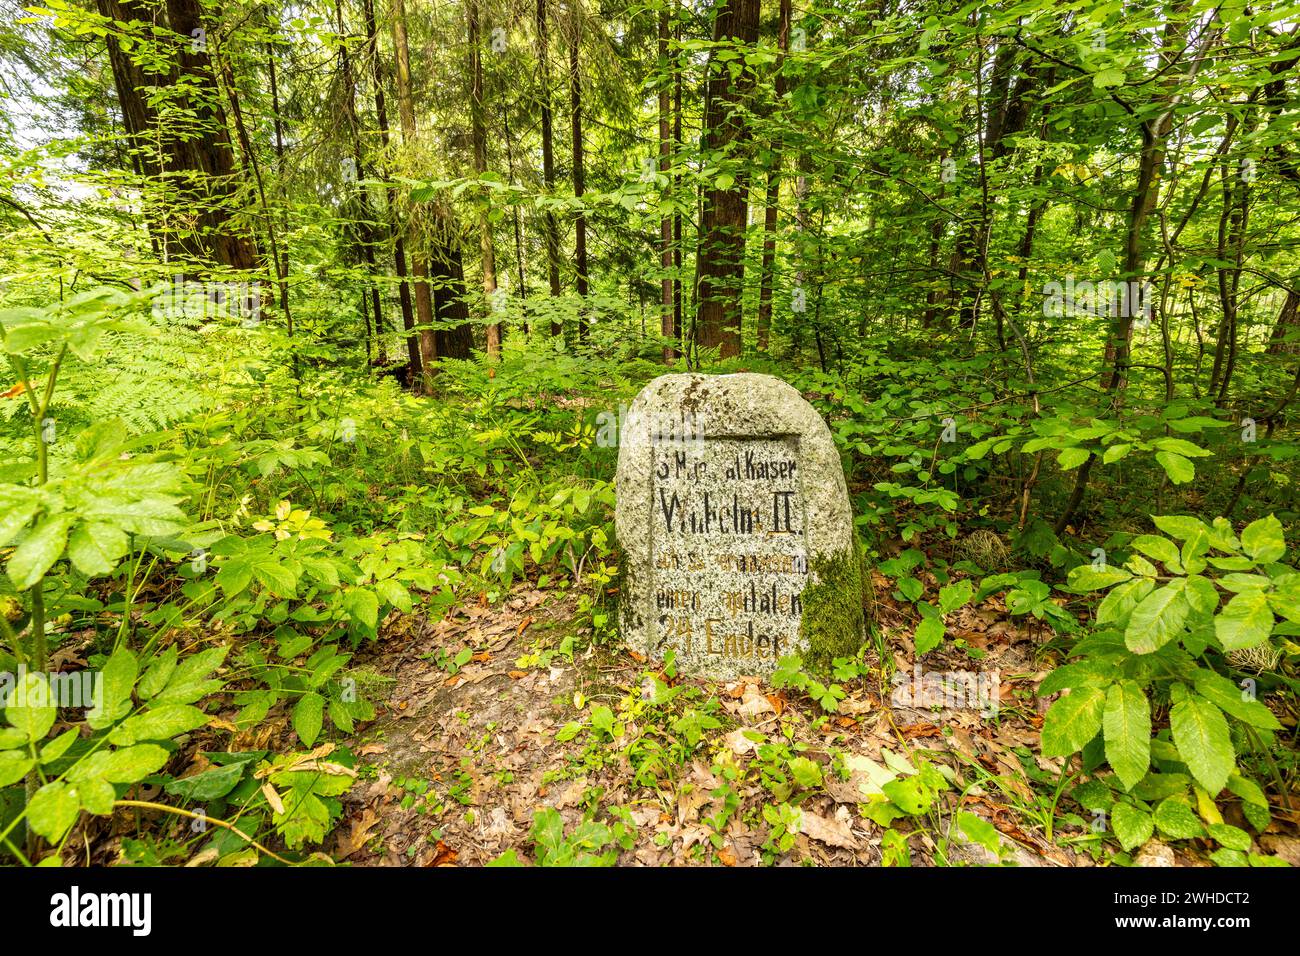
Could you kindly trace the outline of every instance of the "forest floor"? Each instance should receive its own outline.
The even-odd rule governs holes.
[[[648,693],[653,678],[681,684],[632,652],[593,645],[570,660],[555,650],[577,628],[572,603],[560,592],[543,592],[524,585],[494,608],[485,600],[460,606],[438,621],[395,616],[357,663],[393,679],[379,718],[347,742],[359,757],[360,784],[347,796],[331,857],[357,865],[486,865],[512,850],[514,862],[533,859],[535,813],[546,806],[556,810],[570,833],[601,810],[621,806],[626,828],[608,850],[621,865],[876,865],[909,861],[911,865],[1008,863],[1025,866],[1104,866],[1108,853],[1085,813],[1068,800],[1061,760],[1037,756],[1039,727],[1049,700],[1037,700],[1034,690],[1050,668],[1039,664],[1041,633],[1008,615],[997,599],[962,610],[954,631],[982,656],[980,667],[1002,674],[997,716],[983,716],[977,709],[895,706],[865,679],[849,683],[834,715],[827,715],[806,697],[775,690],[757,678],[725,683],[686,681],[720,701],[719,726],[702,730],[704,745],[672,775],[641,786],[627,752],[628,740],[656,736],[656,728],[617,725],[606,743],[560,732],[601,704],[620,712],[620,701]],[[823,766],[823,782],[800,803],[801,817],[784,845],[773,839],[774,822],[762,813],[772,794],[758,750],[767,741],[783,743]],[[882,784],[921,764],[938,768],[952,786],[932,810],[914,817],[903,847],[863,811]],[[886,602],[877,605],[877,621],[900,674],[914,674],[910,629],[903,614]],[[1204,865],[1154,838],[1134,854],[1146,866]],[[999,836],[973,842],[955,822],[963,810],[991,823]],[[1265,835],[1271,851],[1296,860],[1300,840]],[[971,665],[959,652],[951,662],[927,657],[927,673]],[[445,662],[466,646],[474,656],[459,670]]]

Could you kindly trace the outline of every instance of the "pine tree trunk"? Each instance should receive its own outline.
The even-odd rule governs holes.
[[[386,203],[394,244],[394,268],[399,281],[399,300],[408,359],[409,381],[412,385],[423,380],[423,370],[418,340],[414,332],[415,323],[405,250],[405,241],[396,213],[396,190],[390,186],[386,191]],[[390,136],[384,91],[383,73],[378,46],[378,35],[373,0],[364,0],[363,7],[369,44],[371,51],[375,109],[383,151],[387,153],[390,143]],[[386,179],[386,170],[379,169],[380,179]]]
[[[471,133],[474,168],[477,175],[482,176],[487,170],[487,152],[484,105],[484,81],[481,53],[481,35],[478,0],[466,0],[466,11],[468,24],[469,66],[471,81]],[[497,287],[495,251],[487,201],[486,196],[480,202],[478,216],[483,290],[486,308],[490,314],[497,306],[495,295]],[[489,359],[500,358],[502,327],[498,321],[486,325],[486,348]]]
[[[538,67],[540,91],[540,118],[543,160],[543,183],[548,196],[553,192],[555,179],[549,60],[549,27],[545,0],[537,0],[536,21],[538,40]],[[544,234],[546,250],[549,290],[550,296],[555,299],[561,295],[559,267],[559,238],[558,223],[553,212],[548,208],[544,213]],[[564,331],[563,324],[559,319],[553,317],[551,321],[551,336],[562,336]]]
[[[579,57],[582,28],[582,10],[580,0],[570,0],[571,26],[569,52],[569,75],[572,143],[573,183],[575,198],[581,201],[585,191],[584,153],[582,126],[582,102]],[[584,209],[579,205],[575,221],[575,248],[576,292],[580,300],[577,325],[578,340],[586,339],[587,323],[585,311],[585,300],[588,294],[588,269],[586,239],[587,219]]]
[[[739,356],[741,343],[745,237],[748,209],[748,179],[742,168],[749,137],[744,123],[736,114],[736,107],[746,98],[753,84],[753,75],[746,69],[734,80],[727,62],[718,63],[711,55],[704,115],[703,148],[706,152],[727,154],[734,162],[733,182],[719,186],[716,180],[704,190],[697,259],[698,291],[696,334],[698,347],[717,348],[722,359]],[[753,46],[757,39],[760,0],[719,0],[715,8],[713,37],[716,44],[730,41],[741,47]]]
[[[412,258],[411,269],[415,282],[415,296],[416,316],[418,321],[421,362],[426,388],[438,355],[436,335],[433,326],[433,308],[429,282],[429,272],[426,255],[421,249],[418,237],[412,236]],[[409,63],[409,53],[404,0],[393,0],[393,32],[396,68],[396,85],[403,140],[409,148],[414,148],[417,133]]]

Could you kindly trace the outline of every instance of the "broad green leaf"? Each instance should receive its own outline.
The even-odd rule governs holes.
[[[76,821],[81,808],[80,797],[77,788],[61,781],[53,781],[42,786],[33,796],[27,808],[27,821],[32,830],[50,842],[57,844]]]
[[[1225,650],[1232,650],[1253,647],[1265,641],[1273,631],[1274,619],[1267,595],[1263,591],[1253,590],[1234,595],[1214,619],[1215,635]]]
[[[309,747],[313,745],[322,730],[325,699],[319,694],[310,691],[300,697],[293,711],[292,721],[295,731],[303,744]]]
[[[1241,544],[1245,551],[1257,562],[1263,564],[1280,561],[1285,554],[1286,548],[1282,524],[1273,514],[1253,522],[1241,532]]]
[[[160,706],[129,718],[117,726],[109,735],[109,741],[115,745],[126,746],[145,740],[167,740],[205,725],[208,719],[204,712],[193,706],[177,704]]]
[[[1150,765],[1151,719],[1150,705],[1144,692],[1138,684],[1130,680],[1123,680],[1108,687],[1103,718],[1106,759],[1128,791],[1145,777]]]
[[[1076,447],[1063,448],[1058,455],[1058,464],[1062,470],[1070,470],[1079,466],[1089,459],[1091,452],[1087,447]]]
[[[1186,579],[1177,579],[1151,593],[1135,607],[1125,630],[1125,643],[1129,649],[1138,654],[1150,654],[1179,636],[1191,608],[1183,593]]]
[[[136,783],[162,768],[166,763],[170,755],[164,748],[153,744],[140,744],[125,749],[115,750],[109,755],[102,772],[103,779],[111,783]]]
[[[1176,485],[1187,483],[1195,477],[1195,467],[1189,459],[1179,454],[1166,451],[1158,451],[1155,456],[1158,463],[1163,467],[1171,482]]]
[[[1246,697],[1242,689],[1238,687],[1228,678],[1206,669],[1198,669],[1194,680],[1196,691],[1225,712],[1249,725],[1263,729],[1278,730],[1281,726],[1275,715],[1260,701]]]
[[[1109,566],[1098,568],[1086,563],[1070,570],[1067,580],[1068,589],[1081,593],[1098,590],[1130,580],[1133,575],[1123,568]]]
[[[9,786],[24,778],[28,772],[35,764],[35,760],[28,754],[22,751],[12,750],[0,752],[0,788]]]
[[[1177,546],[1167,538],[1151,535],[1140,535],[1132,541],[1132,546],[1142,553],[1162,563],[1172,571],[1178,572],[1182,569],[1180,552]]]
[[[41,519],[16,548],[7,565],[7,573],[18,590],[25,590],[36,584],[63,553],[73,516],[65,512]]]
[[[1121,802],[1116,804],[1111,813],[1111,822],[1112,828],[1123,849],[1128,852],[1143,844],[1150,839],[1154,831],[1154,821],[1151,813],[1126,803]]]
[[[68,539],[68,557],[83,574],[92,577],[110,573],[127,553],[129,545],[126,534],[118,528],[103,522],[82,522],[77,525]]]
[[[945,633],[945,626],[941,618],[937,616],[925,616],[917,626],[914,635],[915,647],[917,654],[925,654],[937,647],[942,643]]]
[[[1176,839],[1189,839],[1203,836],[1205,831],[1190,804],[1180,797],[1169,797],[1159,803],[1155,811],[1155,823],[1166,836]]]
[[[1159,530],[1177,540],[1184,541],[1190,539],[1197,533],[1209,535],[1211,531],[1205,523],[1195,517],[1174,515],[1176,516],[1153,516],[1153,521]]]
[[[1212,796],[1216,795],[1226,786],[1229,776],[1235,768],[1235,755],[1227,723],[1221,711],[1210,701],[1196,694],[1187,694],[1184,699],[1174,704],[1170,712],[1170,723],[1174,741],[1179,753],[1195,778]]]
[[[1047,712],[1041,734],[1043,756],[1068,756],[1082,749],[1101,730],[1103,710],[1106,702],[1106,692],[1098,686],[1078,687],[1054,702]]]
[[[26,673],[15,682],[9,693],[5,714],[10,724],[15,728],[25,734],[28,741],[33,742],[43,739],[52,727],[57,717],[57,706],[46,678],[43,674]]]

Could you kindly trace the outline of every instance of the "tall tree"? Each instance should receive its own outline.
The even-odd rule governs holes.
[[[549,29],[546,0],[537,0],[536,15],[539,92],[539,111],[543,168],[543,185],[548,197],[554,190],[555,177],[549,61]],[[549,292],[552,299],[561,295],[559,265],[559,227],[554,213],[548,204],[543,215]],[[551,321],[551,336],[563,336],[563,323],[554,316]]]
[[[471,114],[471,135],[474,170],[481,177],[487,170],[487,147],[484,102],[484,78],[481,53],[481,38],[480,15],[478,0],[466,0],[466,14],[468,23],[469,71],[471,82],[470,110]],[[485,308],[490,312],[497,308],[495,294],[497,287],[495,252],[487,197],[483,196],[479,202],[478,215],[483,290],[485,299]],[[490,322],[486,331],[486,347],[489,358],[500,357],[502,326],[499,322]]]
[[[759,297],[755,329],[758,351],[767,351],[771,323],[778,212],[780,193],[782,156],[780,143],[774,138],[770,145],[771,159],[767,175]],[[786,91],[786,82],[783,70],[785,56],[788,51],[792,0],[780,0],[778,18],[778,53],[775,69],[776,73],[775,86],[776,109],[780,110]]]
[[[717,0],[714,10],[713,49],[710,55],[706,88],[702,147],[711,162],[719,162],[723,170],[704,189],[698,244],[696,340],[699,346],[718,349],[722,358],[739,356],[741,345],[745,234],[748,212],[748,179],[743,162],[749,138],[748,126],[742,113],[754,80],[751,70],[743,66],[733,71],[733,63],[744,63],[743,52],[739,59],[718,56],[722,51],[752,46],[757,40],[760,0]]]
[[[586,239],[587,217],[581,202],[585,191],[584,152],[582,118],[582,95],[579,53],[583,27],[581,0],[569,0],[571,20],[569,42],[569,75],[573,177],[574,194],[578,204],[575,220],[575,243],[574,256],[576,277],[575,286],[577,295],[580,299],[578,317],[578,338],[586,338],[587,320],[584,305],[588,292],[588,269]]]
[[[416,149],[417,133],[413,94],[411,84],[408,38],[404,0],[393,0],[392,26],[396,68],[395,76],[400,118],[403,132],[403,140],[408,149]],[[438,355],[426,252],[422,248],[422,239],[412,231],[413,244],[412,271],[415,281],[415,300],[419,331],[421,365],[426,387]]]

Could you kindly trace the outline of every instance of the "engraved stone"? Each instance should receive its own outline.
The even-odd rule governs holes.
[[[622,429],[617,479],[616,531],[627,560],[619,610],[624,641],[658,661],[671,649],[680,672],[724,678],[771,673],[780,658],[797,652],[813,663],[856,652],[864,634],[861,566],[840,458],[824,421],[791,385],[771,376],[744,373],[718,376],[669,374],[651,381],[635,399]]]

